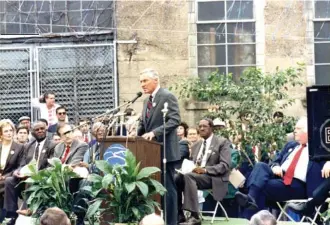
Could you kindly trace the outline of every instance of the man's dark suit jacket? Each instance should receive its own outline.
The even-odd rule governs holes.
[[[84,156],[86,152],[87,150],[88,152],[88,144],[87,144],[84,142],[74,139],[71,145],[69,154],[65,162],[63,163],[68,164],[76,164],[80,162],[83,162]],[[62,143],[57,144],[54,150],[54,157],[61,158],[63,155],[65,151],[65,145],[62,141]]]
[[[316,162],[311,160],[311,156],[310,156],[307,170],[306,179],[306,193],[307,197],[312,197],[313,195],[314,190],[322,183],[323,179],[321,176],[321,171],[324,164],[324,162]],[[271,167],[276,165],[281,166],[287,158],[299,144],[298,142],[294,141],[290,141],[285,145],[283,149],[280,153],[270,165]],[[309,147],[308,144],[307,147]]]
[[[144,103],[143,110],[137,134],[141,136],[145,133],[154,132],[155,136],[157,142],[163,143],[163,135],[164,131],[163,122],[163,114],[161,111],[164,107],[164,103],[167,102],[168,104],[168,112],[166,118],[166,157],[168,162],[176,161],[180,159],[180,153],[178,149],[179,142],[177,134],[175,129],[179,126],[180,120],[178,102],[175,96],[166,89],[160,88],[154,97],[153,102],[153,106],[150,111],[150,115],[147,120],[146,115],[147,105],[149,98],[144,99]]]
[[[220,201],[224,198],[227,192],[228,188],[229,177],[231,165],[231,156],[230,143],[227,139],[213,135],[210,146],[206,153],[207,155],[206,165],[205,167],[207,174],[211,176],[212,180],[212,189],[213,195],[215,200]],[[192,147],[192,160],[196,163],[199,152],[202,144],[204,140],[197,141]]]
[[[40,156],[38,166],[38,170],[41,170],[46,168],[47,166],[48,168],[48,159],[52,158],[54,154],[54,149],[57,144],[47,138],[46,137],[43,147],[43,149],[39,149],[40,153]],[[24,165],[20,165],[23,166],[29,163],[33,159],[35,150],[37,143],[37,141],[35,140],[25,145],[25,148]]]

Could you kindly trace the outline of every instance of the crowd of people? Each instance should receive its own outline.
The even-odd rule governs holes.
[[[28,163],[35,162],[39,171],[48,167],[48,159],[55,157],[59,158],[63,164],[67,164],[74,168],[84,168],[90,173],[99,173],[94,164],[95,160],[101,159],[101,143],[107,135],[135,135],[161,143],[166,143],[166,177],[165,186],[167,190],[165,198],[167,203],[163,209],[165,224],[173,225],[180,224],[201,224],[200,212],[203,207],[203,190],[210,190],[215,201],[221,201],[230,195],[241,208],[241,216],[251,220],[250,224],[266,224],[261,221],[266,220],[271,224],[276,224],[276,220],[264,211],[256,214],[259,210],[271,209],[275,208],[273,203],[294,199],[305,199],[312,197],[307,203],[288,205],[292,210],[299,214],[311,216],[314,212],[315,207],[324,203],[330,189],[330,162],[324,161],[313,161],[309,155],[307,131],[307,118],[302,116],[296,124],[293,135],[283,149],[276,154],[268,161],[256,160],[248,174],[238,159],[244,157],[242,149],[235,140],[221,136],[221,131],[227,127],[226,122],[218,118],[212,119],[204,118],[199,121],[197,126],[189,126],[181,120],[177,98],[166,89],[160,87],[159,75],[154,69],[146,69],[140,75],[140,84],[143,92],[149,96],[144,100],[142,114],[137,114],[131,108],[124,112],[130,115],[123,127],[109,131],[101,119],[94,120],[91,124],[87,118],[81,118],[78,124],[68,124],[67,108],[55,102],[55,93],[47,92],[41,98],[33,100],[33,106],[39,108],[41,117],[32,123],[28,116],[20,117],[16,125],[11,121],[6,119],[0,121],[1,148],[0,165],[0,186],[1,222],[6,216],[9,224],[14,224],[19,214],[26,215],[32,215],[26,203],[18,208],[18,200],[24,190],[24,185],[20,184],[27,176],[22,170]],[[232,169],[239,169],[246,177],[246,182],[239,187],[233,187],[229,179]],[[56,219],[53,215],[61,209],[50,209],[45,211],[45,216],[41,217],[41,224],[56,224],[48,221]],[[194,166],[190,171],[182,172],[181,167],[185,159],[192,162]],[[77,211],[78,225],[84,224],[85,212]],[[149,215],[141,224],[154,224],[156,215]],[[78,190],[83,189],[86,182],[82,179],[77,185]],[[166,129],[164,129],[164,105],[168,106],[165,117]],[[63,220],[60,224],[69,224],[68,220]],[[274,119],[282,115],[274,115]]]

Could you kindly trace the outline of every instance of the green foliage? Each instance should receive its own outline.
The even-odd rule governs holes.
[[[30,177],[24,181],[28,187],[23,193],[27,202],[28,207],[32,212],[33,217],[39,218],[46,209],[50,207],[57,207],[63,210],[67,214],[69,218],[73,218],[72,209],[74,205],[74,197],[69,188],[69,180],[78,176],[74,173],[70,167],[66,165],[62,165],[61,161],[57,158],[53,158],[49,160],[51,167],[43,170],[37,171],[36,165],[29,165],[29,168],[32,173],[31,177]]]
[[[297,86],[302,86],[303,82],[300,79],[300,75],[303,70],[303,64],[298,64],[298,68],[289,68],[285,70],[276,69],[275,73],[264,73],[261,69],[255,68],[246,69],[240,77],[239,81],[234,81],[231,74],[226,75],[220,74],[216,71],[209,75],[207,82],[203,82],[198,78],[191,78],[179,82],[174,85],[174,89],[179,91],[179,97],[183,99],[193,99],[199,101],[206,101],[210,103],[210,109],[204,116],[215,118],[220,118],[229,122],[231,126],[227,129],[221,131],[224,136],[231,137],[233,142],[237,136],[242,146],[251,145],[261,145],[263,149],[271,150],[276,145],[276,149],[280,149],[285,142],[285,137],[287,132],[295,121],[295,118],[285,117],[285,121],[280,124],[275,124],[273,120],[273,115],[275,111],[282,110],[293,104],[295,100],[290,97],[289,90]],[[243,131],[240,116],[245,116],[249,117],[248,126],[248,131]]]
[[[103,177],[95,174],[90,175],[88,179],[92,182],[92,188],[90,191],[94,199],[87,212],[87,217],[90,218],[98,211],[102,213],[106,211],[110,212],[113,216],[113,222],[122,223],[138,222],[146,215],[154,212],[155,207],[159,207],[158,203],[152,199],[155,194],[164,194],[166,190],[159,182],[151,178],[152,175],[161,171],[155,167],[147,167],[140,170],[140,163],[137,163],[134,155],[127,149],[125,159],[126,163],[123,167],[118,165],[112,166],[104,161],[96,161],[96,166],[104,175]]]

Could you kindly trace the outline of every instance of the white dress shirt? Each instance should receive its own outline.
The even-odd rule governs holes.
[[[206,147],[205,152],[203,156],[203,158],[201,162],[201,167],[205,167],[208,153],[208,151],[210,147],[213,136],[213,135],[212,133],[210,137],[206,139]],[[200,148],[197,158],[197,160],[199,160],[203,151],[204,145],[204,138],[203,140],[202,138],[203,142]]]
[[[0,161],[1,165],[0,164],[2,170],[3,168],[4,170],[6,163],[7,159],[10,153],[11,148],[12,144],[6,146],[2,145],[1,154],[1,163]]]
[[[306,182],[306,176],[308,167],[309,159],[308,145],[306,145],[302,151],[294,171],[294,178],[298,179],[304,182]],[[285,172],[287,171],[294,157],[297,153],[298,151],[301,147],[301,145],[299,145],[295,148],[294,148],[285,161],[281,166],[282,170]]]
[[[44,140],[39,143],[39,151],[37,159],[37,162],[39,162],[40,155],[42,151],[44,144],[46,140],[46,137]],[[34,151],[34,155],[33,153],[34,157],[33,156],[32,161],[34,159],[36,155],[35,156],[36,152],[36,149],[38,145],[38,142],[36,142],[36,145]]]

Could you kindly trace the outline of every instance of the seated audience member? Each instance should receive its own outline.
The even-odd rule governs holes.
[[[66,123],[67,113],[67,111],[65,107],[64,106],[60,106],[56,108],[56,113],[57,121],[56,123],[49,126],[48,128],[48,132],[52,133],[56,133],[57,129],[57,127],[61,124],[62,124]]]
[[[100,160],[100,144],[103,140],[104,142],[104,136],[106,128],[104,124],[100,122],[97,122],[93,124],[92,129],[92,133],[96,140],[96,143],[92,146],[90,148],[85,154],[84,157],[84,161],[85,165],[89,165],[88,166],[90,173],[97,171],[94,165],[95,161],[96,160]]]
[[[34,159],[37,163],[37,169],[41,170],[49,166],[48,159],[52,158],[54,153],[55,143],[46,138],[46,134],[47,128],[45,124],[40,121],[36,121],[32,126],[32,135],[35,139],[29,143],[25,145],[25,150],[24,159],[21,163],[20,168],[30,163]],[[5,190],[4,207],[8,215],[15,215],[18,208],[17,202],[19,196],[24,189],[24,184],[18,185],[26,176],[18,169],[14,171],[13,176],[9,177],[5,180]],[[29,214],[25,209],[18,212],[20,214]]]
[[[219,118],[217,118],[213,120],[214,127],[214,131],[216,134],[220,133],[221,130],[226,129],[226,123]]]
[[[81,141],[74,139],[72,127],[68,124],[62,124],[57,127],[57,133],[61,138],[61,142],[55,148],[54,152],[54,156],[60,159],[63,164],[67,164],[74,165],[78,164],[83,161],[84,155],[88,149],[88,145],[85,143]]]
[[[19,126],[17,129],[16,134],[17,143],[25,145],[23,144],[26,144],[29,140],[29,129],[27,127],[23,126]]]
[[[193,127],[189,127],[187,130],[187,140],[189,141],[190,147],[200,139],[199,134],[199,133],[198,129]]]
[[[262,210],[252,216],[249,222],[249,225],[276,225],[277,223],[276,219],[269,211],[265,210]]]
[[[148,215],[143,218],[139,224],[140,225],[163,225],[165,224],[163,219],[158,215],[157,216],[154,212],[153,214]]]
[[[192,158],[197,166],[192,172],[184,174],[176,174],[175,179],[178,195],[178,223],[182,223],[185,222],[193,224],[200,224],[199,213],[199,208],[197,190],[212,189],[214,199],[218,201],[222,200],[226,194],[228,189],[228,183],[231,163],[230,142],[224,138],[215,136],[213,133],[213,121],[210,119],[202,119],[199,123],[199,127],[200,135],[202,139],[192,146]],[[187,220],[184,215],[183,210],[191,211],[191,215]],[[182,205],[182,203],[182,194],[183,192],[184,200]]]
[[[74,138],[81,141],[86,143],[84,140],[82,132],[78,129],[74,129],[73,134]]]
[[[48,208],[43,214],[40,219],[40,225],[71,225],[69,218],[67,216],[64,211],[56,207],[52,207],[54,208]]]
[[[52,138],[52,139],[57,145],[60,141],[61,143],[61,139],[59,135],[55,134],[54,134]]]
[[[30,130],[31,126],[31,121],[30,117],[26,116],[23,116],[19,118],[18,123],[18,127],[22,126],[27,127],[28,130]]]
[[[255,165],[249,177],[246,182],[246,186],[248,189],[248,194],[246,195],[240,192],[236,192],[235,198],[240,206],[256,210],[259,209],[264,209],[266,200],[275,202],[280,201],[284,201],[292,199],[304,199],[306,196],[306,189],[305,184],[309,161],[309,156],[307,142],[308,141],[307,134],[307,118],[303,117],[296,124],[294,133],[296,142],[289,142],[277,157],[270,165],[260,162]]]
[[[90,141],[92,141],[92,135],[90,131],[89,120],[87,119],[81,119],[79,122],[78,126],[80,131],[82,132],[84,142],[88,144],[89,144]]]
[[[16,170],[18,170],[23,163],[24,159],[24,146],[15,142],[14,141],[15,128],[13,123],[9,119],[5,119],[0,121],[0,137],[2,142],[1,145],[1,154],[0,167],[1,171],[0,178],[0,207],[3,208],[3,203],[5,187],[5,181],[13,176]],[[12,214],[8,213],[6,215],[7,218],[11,218],[8,224],[11,225],[15,224],[16,219],[17,215],[16,212]],[[3,220],[4,210],[2,210],[0,217],[0,224]]]
[[[190,155],[189,150],[189,143],[187,139],[187,132],[188,126],[185,122],[181,122],[177,129],[177,134],[180,140],[179,141],[179,149],[181,158],[176,166],[176,168],[181,168],[182,163],[184,159],[188,159]]]

